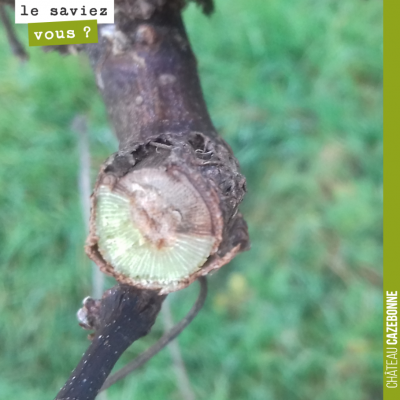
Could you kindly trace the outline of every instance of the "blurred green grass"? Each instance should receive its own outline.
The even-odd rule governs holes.
[[[206,99],[216,126],[234,150],[248,179],[248,194],[242,207],[250,228],[252,248],[210,278],[210,294],[204,310],[178,340],[197,399],[220,400],[310,400],[381,400],[382,266],[382,2],[367,0],[252,0],[216,0],[217,12],[208,20],[193,5],[184,13],[188,31],[197,55]],[[11,55],[0,26],[0,271],[0,399],[23,398],[34,400],[54,397],[87,346],[86,334],[77,326],[75,314],[83,297],[91,292],[91,268],[83,252],[84,230],[77,187],[78,165],[77,139],[70,126],[76,114],[85,114],[89,120],[93,178],[100,163],[117,149],[86,58],[66,57],[30,48],[30,62],[22,66]],[[168,351],[164,351],[134,375],[109,390],[109,399],[180,399]],[[175,320],[184,315],[194,301],[197,290],[194,286],[171,296]],[[121,364],[155,341],[162,331],[162,324],[157,322],[151,334],[128,351]],[[20,37],[27,37],[26,27],[18,27]]]

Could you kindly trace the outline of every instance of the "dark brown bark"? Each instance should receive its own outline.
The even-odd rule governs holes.
[[[207,281],[205,277],[202,277],[198,279],[200,286],[200,293],[195,303],[187,315],[168,332],[163,335],[156,343],[132,361],[112,375],[105,381],[100,391],[106,390],[115,383],[125,377],[130,373],[143,365],[150,359],[178,336],[193,320],[203,306],[205,302],[207,294]]]
[[[143,336],[147,335],[155,321],[165,296],[160,296],[154,292],[137,289],[126,285],[118,285],[105,293],[102,300],[96,304],[95,310],[89,310],[90,314],[88,319],[96,329],[92,342],[68,380],[54,400],[90,400],[94,399],[120,356],[133,342]]]
[[[248,249],[248,236],[246,224],[237,209],[245,192],[245,180],[239,171],[239,166],[229,146],[218,136],[207,111],[199,82],[195,58],[191,50],[176,1],[172,1],[161,7],[155,8],[145,20],[133,11],[124,9],[116,15],[116,24],[99,27],[99,43],[85,46],[85,50],[90,59],[120,145],[120,150],[102,165],[96,187],[104,181],[115,183],[131,171],[144,167],[176,169],[184,173],[205,200],[213,216],[218,247],[201,269],[186,282],[182,282],[182,287],[228,262],[239,252]],[[96,232],[93,227],[87,243],[87,252],[102,270],[116,277],[121,283],[138,284],[115,272],[98,251]]]
[[[204,199],[213,217],[214,233],[218,247],[211,255],[204,266],[195,274],[191,276],[177,288],[185,287],[199,276],[204,275],[228,262],[239,252],[248,249],[248,237],[246,224],[238,211],[238,206],[245,193],[245,178],[240,174],[238,163],[225,141],[218,136],[207,111],[201,89],[194,55],[190,47],[176,2],[172,1],[154,12],[148,19],[129,18],[128,12],[116,14],[116,24],[112,26],[107,25],[100,28],[99,43],[85,46],[92,64],[120,145],[120,151],[109,158],[100,171],[95,193],[99,185],[109,182],[113,185],[122,177],[130,172],[143,166],[156,168],[162,165],[167,171],[178,170],[184,174]],[[96,230],[94,224],[96,215],[92,214],[92,227],[87,246],[87,253],[100,267],[103,271],[117,278],[120,282],[140,285],[123,276],[104,260],[98,249]],[[154,157],[154,151],[161,152],[161,146],[166,155]],[[93,199],[93,210],[96,203],[96,194]]]
[[[214,137],[216,133],[209,116],[202,94],[196,67],[196,60],[189,44],[179,11],[166,7],[161,11],[157,11],[147,20],[127,19],[125,15],[117,15],[118,20],[116,25],[99,26],[99,44],[88,45],[86,49],[95,71],[98,85],[102,92],[108,111],[122,150],[130,149],[134,145],[152,140],[167,132],[181,135],[191,131],[198,131]]]
[[[238,207],[245,193],[245,178],[240,174],[239,165],[227,143],[218,136],[209,116],[203,97],[197,72],[196,61],[188,40],[181,17],[181,11],[187,0],[116,0],[116,15],[114,25],[99,25],[99,44],[73,46],[75,50],[84,50],[89,57],[119,143],[119,151],[110,157],[101,168],[93,200],[95,206],[97,186],[101,183],[107,182],[116,183],[127,174],[144,166],[152,168],[162,168],[169,173],[179,171],[194,186],[205,202],[212,216],[212,231],[216,238],[215,247],[203,266],[173,290],[181,288],[227,263],[239,252],[248,249],[249,243],[246,223],[238,211]],[[80,362],[56,398],[58,400],[90,400],[94,399],[120,355],[134,341],[147,334],[153,324],[168,290],[148,291],[135,282],[115,272],[100,254],[92,215],[92,229],[86,248],[88,254],[102,270],[116,277],[120,284],[107,293],[100,302],[85,302],[87,314],[81,324],[95,329],[92,343]],[[193,0],[201,5],[206,13],[212,11],[212,0]],[[72,47],[62,46],[48,46],[47,48],[65,53]],[[12,3],[11,0],[0,0],[0,3]]]

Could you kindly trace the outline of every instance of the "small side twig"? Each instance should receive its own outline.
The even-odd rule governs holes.
[[[5,5],[0,3],[0,19],[4,26],[11,49],[14,55],[19,58],[23,62],[28,60],[28,55],[23,46],[19,40],[16,34],[12,25],[5,9]]]
[[[181,352],[179,345],[177,340],[172,340],[168,346],[170,352],[174,367],[177,380],[177,385],[181,394],[182,400],[195,400],[195,395],[192,389],[185,364]],[[164,301],[161,313],[162,314],[165,332],[167,332],[173,328],[174,323],[169,299],[168,298]]]
[[[195,303],[187,315],[168,332],[161,337],[156,343],[147,350],[141,354],[131,362],[109,377],[106,380],[100,390],[100,392],[107,389],[116,382],[124,378],[129,374],[144,364],[160,351],[183,331],[195,317],[204,305],[207,294],[207,282],[206,277],[201,277],[198,279],[200,286],[200,292]]]
[[[96,313],[95,332],[92,336],[92,343],[82,357],[78,365],[71,374],[68,380],[58,394],[54,400],[94,400],[104,382],[122,353],[136,340],[148,334],[161,308],[165,296],[160,296],[157,292],[139,289],[125,285],[118,285],[104,293],[102,300],[96,301],[96,307],[92,311]]]
[[[91,187],[90,170],[91,160],[89,138],[87,124],[87,118],[83,115],[76,115],[72,123],[72,130],[76,131],[79,156],[79,171],[78,182],[82,213],[85,230],[85,234],[87,237],[89,230],[90,204]],[[92,261],[92,294],[95,299],[101,298],[104,288],[104,275]],[[103,392],[97,396],[97,400],[107,400],[107,393]]]

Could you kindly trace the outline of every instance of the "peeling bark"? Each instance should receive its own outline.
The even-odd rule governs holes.
[[[148,293],[161,295],[185,287],[195,280],[219,268],[234,258],[236,254],[249,248],[247,226],[237,209],[245,193],[245,178],[240,174],[239,165],[228,144],[217,134],[206,108],[198,76],[196,60],[189,43],[181,17],[182,1],[147,1],[117,2],[115,25],[99,26],[99,43],[82,46],[89,57],[119,143],[119,151],[111,156],[101,167],[92,199],[91,233],[88,238],[86,248],[87,254],[103,271],[115,277],[123,288],[133,285],[139,298]],[[171,174],[178,171],[186,176],[205,202],[212,217],[216,245],[204,266],[173,288],[145,285],[117,271],[103,257],[99,250],[95,222],[96,194],[101,184],[116,185],[125,175],[143,168],[161,168]],[[72,387],[83,388],[83,396],[76,399],[93,399],[95,394],[70,380],[58,399],[64,399],[66,393],[71,394]],[[113,363],[98,359],[100,369],[106,363],[99,375],[99,382],[105,379]],[[89,354],[103,353],[97,341],[88,350]],[[154,313],[146,325],[151,326]],[[127,320],[131,321],[136,315],[132,313]],[[86,355],[77,368],[79,372]],[[120,324],[130,324],[122,319]],[[95,391],[102,385],[96,383]],[[138,8],[139,4],[148,6]],[[152,294],[152,302],[156,301]]]
[[[95,329],[91,345],[65,385],[57,396],[57,400],[90,400],[94,399],[120,355],[133,342],[148,333],[156,318],[166,293],[185,287],[195,280],[219,268],[234,258],[236,254],[249,248],[247,226],[238,209],[246,190],[246,183],[230,147],[217,133],[210,119],[202,93],[195,60],[181,17],[181,12],[187,0],[115,0],[115,23],[111,25],[99,25],[99,43],[73,46],[47,46],[46,50],[55,50],[63,53],[85,51],[90,59],[98,86],[102,94],[119,143],[119,151],[111,156],[101,167],[92,199],[91,231],[86,244],[87,254],[103,271],[115,277],[120,284],[106,293],[101,301],[87,300],[79,317],[83,327]],[[171,288],[157,283],[145,284],[118,271],[104,259],[99,249],[95,216],[96,196],[100,185],[116,186],[126,175],[141,169],[152,170],[161,169],[172,176],[177,170],[196,191],[209,210],[212,222],[211,233],[216,241],[204,265]],[[192,0],[200,5],[205,13],[212,12],[213,0]],[[13,4],[13,0],[0,0],[4,4]]]
[[[213,219],[214,233],[218,246],[201,269],[173,288],[161,288],[156,285],[144,285],[118,272],[103,258],[98,249],[98,239],[95,226],[95,213],[92,213],[91,230],[86,249],[88,254],[101,269],[121,282],[158,290],[163,293],[183,288],[195,280],[198,276],[205,275],[227,263],[239,252],[248,249],[248,237],[246,224],[238,211],[238,206],[245,193],[245,179],[240,173],[238,163],[226,142],[218,136],[207,111],[200,86],[195,59],[188,40],[176,2],[172,2],[172,6],[165,5],[161,11],[155,10],[149,19],[129,19],[126,14],[117,14],[116,24],[112,26],[102,26],[98,45],[87,45],[86,49],[95,72],[98,85],[102,93],[120,145],[120,151],[108,159],[101,169],[93,197],[92,209],[95,209],[97,189],[106,182],[116,185],[119,179],[136,169],[146,167],[163,168],[169,173],[176,170],[184,174],[206,202]],[[163,156],[154,157],[154,153],[164,151]]]

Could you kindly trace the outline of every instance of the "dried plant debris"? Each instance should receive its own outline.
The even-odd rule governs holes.
[[[143,288],[156,290],[163,294],[178,290],[187,286],[200,276],[204,276],[226,264],[239,252],[248,249],[248,238],[247,227],[237,208],[245,192],[245,178],[238,172],[236,162],[222,140],[218,144],[196,131],[178,139],[172,135],[165,135],[145,145],[138,145],[131,151],[121,151],[110,157],[104,164],[100,172],[92,199],[91,226],[86,248],[87,253],[103,272],[115,277],[120,282]]]

